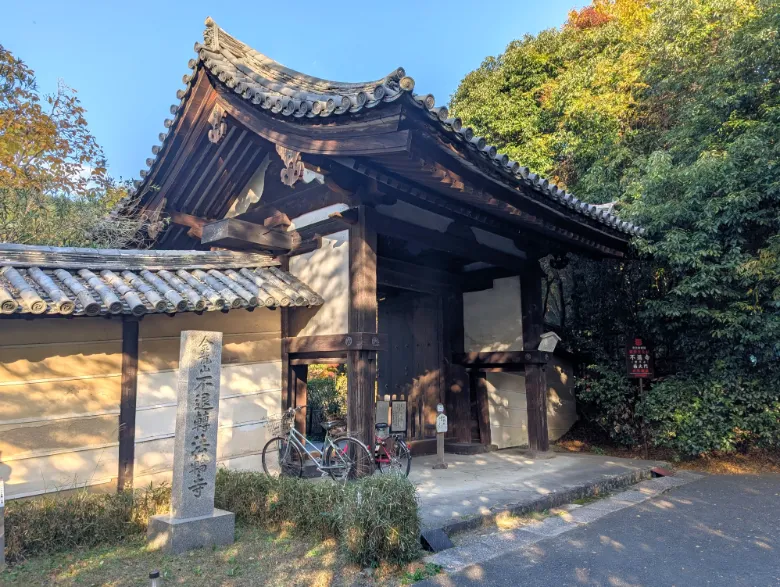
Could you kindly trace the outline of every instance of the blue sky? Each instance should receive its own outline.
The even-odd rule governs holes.
[[[584,4],[582,0],[449,1],[398,0],[387,2],[288,1],[220,2],[157,0],[50,1],[18,0],[4,6],[1,43],[36,71],[39,87],[49,93],[60,79],[79,92],[91,130],[105,151],[111,175],[136,178],[157,139],[187,68],[187,61],[194,56],[193,44],[202,39],[203,22],[209,14],[224,30],[284,65],[311,75],[341,81],[364,81],[378,79],[400,65],[416,80],[416,91],[434,94],[438,104],[446,104],[464,75],[478,66],[486,56],[500,53],[511,40],[562,24],[572,6]]]

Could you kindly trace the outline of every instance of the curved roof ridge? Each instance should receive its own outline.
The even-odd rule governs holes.
[[[218,25],[211,17],[207,17],[205,24],[207,28],[204,32],[204,44],[213,51],[223,48],[229,50],[233,48],[241,51],[252,58],[259,65],[284,75],[293,80],[299,80],[315,86],[323,86],[321,90],[323,94],[329,90],[343,89],[352,92],[361,89],[368,88],[372,89],[385,81],[389,77],[398,74],[399,68],[380,79],[361,82],[344,82],[312,76],[287,67],[270,57],[256,50],[228,33]],[[240,59],[242,55],[234,55]]]
[[[442,130],[463,144],[473,157],[494,165],[505,178],[517,184],[528,186],[551,201],[618,231],[632,236],[642,234],[645,230],[612,214],[612,209],[585,203],[548,180],[530,171],[481,137],[475,135],[473,128],[463,125],[460,118],[450,116],[447,106],[436,106],[433,94],[413,95],[415,82],[401,66],[380,80],[353,83],[328,80],[305,74],[289,68],[259,52],[224,31],[211,17],[206,17],[203,44],[195,43],[196,59],[190,59],[189,68],[195,71],[200,64],[230,89],[252,103],[275,114],[300,118],[324,117],[356,112],[398,99],[407,94],[411,102],[422,109]],[[186,87],[176,93],[181,103],[170,106],[174,119],[165,119],[166,132],[159,134],[161,144],[152,147],[153,156],[146,160],[148,168],[140,171],[141,180],[134,182],[136,191],[132,191],[116,205],[111,215],[117,215],[133,206],[173,127],[181,114],[195,76],[186,74],[183,79]]]

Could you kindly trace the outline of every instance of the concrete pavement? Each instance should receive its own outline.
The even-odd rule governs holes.
[[[650,469],[660,464],[656,462],[591,455],[556,453],[554,458],[529,458],[523,450],[509,449],[476,455],[444,455],[449,468],[441,470],[432,470],[436,456],[413,457],[410,479],[417,487],[423,528],[444,528],[446,532],[457,531],[490,523],[496,515],[506,511],[518,513],[548,509],[590,494],[623,487],[650,477]]]
[[[481,537],[472,544],[473,549],[487,551],[480,561],[450,575],[441,575],[420,585],[479,586],[576,586],[652,586],[683,585],[687,587],[716,585],[761,586],[780,585],[780,475],[757,476],[708,476],[657,496],[604,515],[589,523],[569,524],[564,520],[557,522],[558,530],[552,525],[541,539],[529,539],[530,532],[516,532],[515,547],[507,551],[496,546],[502,539],[499,532]],[[571,511],[576,516],[597,503]],[[642,492],[633,488],[625,494]]]

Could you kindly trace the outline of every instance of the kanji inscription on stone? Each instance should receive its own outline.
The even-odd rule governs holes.
[[[178,519],[210,515],[214,512],[214,486],[217,467],[216,458],[222,341],[222,334],[217,332],[195,331],[182,331],[179,368],[176,430],[172,490],[171,513],[173,518]]]

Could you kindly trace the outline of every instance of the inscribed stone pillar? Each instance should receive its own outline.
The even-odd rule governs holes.
[[[216,332],[184,331],[181,336],[177,405],[171,508],[171,517],[178,519],[209,515],[213,511],[219,402],[222,335]]]
[[[214,508],[219,400],[222,341],[222,333],[201,331],[182,331],[178,380],[177,409],[171,505],[170,514],[155,516],[150,520],[148,534],[152,547],[175,553],[198,548],[232,543],[234,538],[234,514]]]

